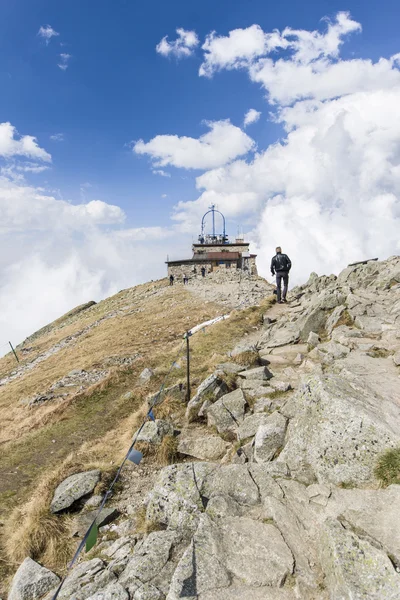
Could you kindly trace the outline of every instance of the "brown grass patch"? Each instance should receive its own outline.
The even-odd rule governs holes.
[[[333,329],[343,325],[349,327],[353,327],[354,325],[354,321],[353,319],[347,310],[344,310],[336,324],[334,325]]]

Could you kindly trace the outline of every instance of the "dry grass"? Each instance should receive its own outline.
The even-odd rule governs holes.
[[[164,530],[166,526],[156,521],[152,521],[147,519],[146,514],[146,506],[142,506],[135,514],[135,532],[142,534],[147,535],[152,532],[157,531]]]
[[[27,503],[13,512],[6,524],[4,533],[7,553],[11,562],[17,564],[27,556],[44,564],[53,570],[60,571],[64,569],[76,542],[68,539],[68,533],[72,518],[67,514],[58,516],[50,514],[49,508],[55,489],[59,483],[67,477],[77,472],[98,468],[106,471],[111,467],[103,463],[101,455],[97,460],[93,453],[83,453],[78,457],[71,455],[55,470],[47,474],[41,480],[31,498]]]
[[[193,297],[187,290],[179,289],[179,295],[164,280],[127,290],[76,315],[64,317],[26,345],[27,353],[21,353],[23,345],[17,349],[23,366],[60,341],[91,325],[112,311],[118,311],[117,315],[105,320],[16,380],[0,388],[0,413],[3,445],[0,460],[0,516],[6,524],[3,538],[7,541],[7,555],[0,556],[0,579],[6,579],[8,566],[15,565],[28,554],[50,567],[60,571],[71,549],[66,533],[69,525],[67,516],[55,517],[49,514],[48,509],[55,486],[70,473],[99,466],[109,472],[125,453],[135,432],[147,412],[146,393],[156,391],[180,345],[183,331],[224,312],[219,306]],[[192,385],[198,385],[218,364],[226,360],[226,355],[245,334],[251,332],[260,325],[262,316],[273,303],[267,299],[261,306],[232,313],[230,318],[190,338]],[[101,368],[108,356],[135,356],[139,353],[143,357],[127,369],[112,369],[106,380],[63,401],[50,403],[29,409],[18,401],[43,392],[73,369]],[[168,398],[154,410],[158,419],[183,412],[186,406],[178,400]],[[156,462],[167,464],[176,458],[176,441],[168,438],[153,457]],[[14,358],[8,355],[0,360],[0,371],[3,377],[17,367]],[[151,367],[156,374],[147,385],[137,386],[139,373],[145,367]],[[185,361],[181,360],[181,367],[172,371],[167,386],[185,379]],[[123,399],[122,394],[129,389],[135,392],[133,400]]]
[[[158,465],[162,466],[166,466],[172,464],[177,461],[177,454],[178,441],[176,437],[172,435],[166,435],[163,439],[160,445],[156,446],[155,459]]]
[[[340,326],[344,325],[348,327],[353,327],[354,325],[354,321],[353,319],[347,310],[345,310],[340,317],[336,324],[334,325],[334,329]]]
[[[400,484],[400,447],[388,449],[380,456],[375,467],[374,474],[384,487],[393,484]]]
[[[156,414],[157,419],[164,419],[172,415],[176,415],[180,417],[184,415],[186,408],[186,404],[177,398],[170,396],[166,396],[162,403],[154,408],[154,411]]]

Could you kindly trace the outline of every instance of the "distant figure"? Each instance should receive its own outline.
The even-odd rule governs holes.
[[[273,276],[276,274],[277,293],[277,302],[280,304],[287,302],[286,297],[288,288],[289,274],[292,264],[289,258],[286,254],[282,254],[281,247],[276,247],[276,255],[272,258],[271,265],[271,272]],[[281,287],[282,279],[284,284],[283,289],[283,294],[281,291]]]
[[[196,267],[193,267],[193,274],[196,275],[197,275],[197,271]]]
[[[206,271],[205,267],[203,266],[201,269],[202,278],[203,277],[205,277]]]
[[[174,284],[174,276],[171,274],[169,278],[170,286],[173,286]]]
[[[183,283],[185,286],[188,282],[188,279],[186,275],[187,274],[183,274]]]

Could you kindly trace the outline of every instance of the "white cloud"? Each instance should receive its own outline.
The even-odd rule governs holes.
[[[176,31],[178,35],[177,39],[172,42],[168,41],[168,36],[165,36],[156,47],[156,51],[164,56],[168,56],[172,55],[178,58],[187,57],[193,54],[194,49],[198,46],[199,42],[197,35],[194,31],[189,31],[179,27]]]
[[[235,69],[249,65],[254,59],[267,53],[279,47],[285,47],[286,42],[277,31],[268,34],[264,33],[259,25],[253,25],[245,29],[236,29],[231,31],[228,36],[217,36],[215,32],[210,33],[202,47],[204,51],[204,63],[200,66],[199,75],[210,77],[217,71],[223,69]]]
[[[156,227],[123,229],[124,214],[121,208],[95,199],[79,206],[55,198],[41,189],[0,176],[0,342],[10,340],[15,344],[34,331],[79,304],[92,299],[98,300],[119,290],[153,278],[165,276],[166,238],[174,239],[173,247],[184,253],[185,246],[190,247],[190,239],[176,239],[176,233],[169,228]]]
[[[258,121],[261,115],[261,112],[254,109],[249,109],[249,111],[245,114],[244,121],[244,127],[245,127]]]
[[[168,197],[168,195],[166,194],[162,194],[161,197],[164,198]]]
[[[50,140],[57,142],[61,142],[64,141],[64,134],[62,133],[58,133],[50,136]]]
[[[292,282],[303,282],[312,270],[322,273],[337,272],[352,261],[378,256],[382,258],[400,252],[400,112],[400,88],[399,55],[373,62],[367,59],[343,60],[338,53],[347,33],[360,31],[360,25],[351,20],[347,13],[339,13],[334,21],[328,25],[324,33],[284,30],[281,35],[287,45],[284,57],[278,52],[272,57],[255,57],[255,51],[244,61],[244,50],[231,52],[229,59],[213,54],[213,59],[207,58],[210,73],[222,68],[245,67],[253,80],[261,82],[267,91],[269,101],[275,103],[274,119],[281,124],[287,136],[258,153],[252,161],[238,160],[206,172],[195,180],[201,195],[195,201],[177,203],[175,217],[183,229],[189,230],[194,227],[210,202],[215,202],[228,218],[249,225],[253,242],[258,250],[260,271],[268,277],[270,259],[276,245],[282,245],[293,261]],[[223,38],[226,44],[232,37]]]
[[[67,53],[62,53],[58,56],[60,56],[60,62],[57,66],[62,70],[64,71],[68,68],[70,59],[72,58],[72,55],[71,55]]]
[[[229,120],[218,121],[205,123],[211,130],[197,139],[185,136],[180,137],[175,135],[158,135],[146,144],[142,139],[134,144],[133,149],[137,154],[147,154],[152,158],[155,166],[162,167],[169,165],[189,169],[206,169],[216,167],[227,163],[239,156],[246,154],[255,147],[254,141],[239,128],[231,124]]]
[[[44,25],[46,26],[41,26],[39,30],[37,35],[45,39],[46,43],[46,45],[48,45],[52,37],[59,36],[60,34],[53,29],[50,25]]]
[[[171,174],[161,169],[156,169],[151,172],[155,175],[157,175],[165,177],[171,177]]]
[[[51,155],[38,146],[36,138],[29,135],[21,136],[17,139],[19,135],[15,127],[8,122],[0,123],[0,157],[6,158],[10,158],[14,156],[21,156],[47,162],[51,162]]]

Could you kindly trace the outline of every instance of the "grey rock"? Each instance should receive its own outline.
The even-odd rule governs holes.
[[[345,357],[350,353],[350,349],[346,346],[334,341],[329,341],[318,346],[316,349],[331,356],[335,360]]]
[[[99,591],[87,598],[87,600],[129,600],[129,595],[125,589],[118,583],[111,583],[104,588],[104,590]]]
[[[135,434],[137,442],[145,442],[157,445],[161,443],[163,439],[166,435],[173,435],[174,429],[173,425],[171,423],[161,419],[157,419],[154,421],[147,421],[139,433],[139,429]]]
[[[371,334],[380,334],[382,331],[382,324],[380,320],[376,318],[372,317],[364,316],[357,316],[355,320],[355,324],[366,333]]]
[[[325,524],[324,530],[321,536],[321,557],[330,593],[332,598],[353,598],[369,600],[398,600],[400,596],[400,576],[395,571],[391,562],[385,553],[373,546],[365,540],[360,539],[353,533],[344,529],[338,521],[333,519],[328,519]]]
[[[378,455],[389,447],[394,447],[400,443],[400,408],[395,401],[396,393],[393,389],[390,397],[390,381],[387,370],[385,376],[389,381],[373,378],[374,382],[370,382],[364,374],[360,377],[355,373],[358,363],[354,362],[351,372],[341,370],[340,375],[314,375],[308,381],[293,397],[294,411],[288,429],[285,446],[280,457],[287,463],[291,472],[297,479],[301,480],[302,472],[309,473],[311,469],[320,483],[333,483],[337,485],[342,483],[361,484],[374,481],[373,471]],[[342,362],[348,364],[349,357]],[[378,359],[370,359],[377,364]]]
[[[192,530],[197,527],[200,514],[204,507],[204,499],[200,492],[207,476],[219,468],[213,463],[186,463],[170,466],[162,469],[149,496],[146,515],[148,520],[166,525],[171,528],[184,530],[185,529]]]
[[[168,561],[172,547],[179,539],[179,535],[174,531],[157,531],[149,534],[145,540],[136,546],[134,554],[127,564],[125,569],[120,576],[118,582],[125,587],[138,579],[142,584],[150,581],[161,571]]]
[[[201,491],[203,498],[211,499],[212,497],[221,495],[230,497],[239,504],[249,506],[256,505],[260,500],[260,490],[251,474],[247,465],[232,464],[222,466],[207,476],[202,484]]]
[[[59,577],[49,570],[43,567],[28,557],[27,557],[20,566],[14,576],[8,596],[9,600],[35,600],[41,598],[47,593],[55,588],[59,585],[60,581]]]
[[[270,381],[270,385],[275,391],[282,392],[286,392],[292,389],[291,383],[283,381],[275,379],[274,379]]]
[[[240,365],[236,363],[231,362],[227,362],[227,363],[218,364],[217,369],[222,371],[227,374],[236,374],[246,369],[245,365]]]
[[[186,430],[179,435],[178,451],[179,453],[203,460],[217,460],[223,456],[229,446],[229,445],[216,435],[209,435],[203,434],[198,436],[198,432]]]
[[[199,600],[295,600],[296,597],[293,591],[285,588],[274,588],[269,586],[263,587],[235,586],[220,590],[212,590],[211,592],[207,592],[199,596]]]
[[[124,400],[129,400],[133,398],[134,397],[134,393],[131,391],[129,391],[122,394],[121,399]]]
[[[217,589],[226,588],[230,582],[230,575],[224,564],[222,542],[219,534],[219,530],[208,515],[202,515],[198,528],[191,543],[184,554],[177,567],[173,576],[167,600],[178,600],[183,597],[195,600],[198,596],[204,592]]]
[[[240,506],[234,499],[229,496],[220,495],[218,496],[213,496],[209,501],[206,508],[206,513],[212,518],[218,517],[233,516],[238,516],[241,511]]]
[[[322,484],[313,484],[307,487],[307,493],[310,499],[309,501],[322,506],[326,506],[331,495],[331,490],[329,486]]]
[[[150,583],[147,583],[142,586],[135,592],[133,596],[133,600],[164,600],[165,596],[157,587]]]
[[[288,322],[284,327],[280,328],[274,327],[269,337],[265,343],[265,347],[270,348],[276,348],[281,346],[285,346],[289,344],[295,344],[299,340],[300,336],[300,332],[297,323],[292,323]]]
[[[273,404],[272,400],[270,398],[266,397],[262,397],[257,400],[254,405],[253,408],[254,413],[262,413],[268,411],[270,411]]]
[[[337,324],[346,308],[346,307],[342,305],[336,307],[328,318],[326,324],[326,331],[330,334]]]
[[[149,368],[145,368],[140,374],[139,376],[139,380],[142,382],[146,382],[150,380],[154,375],[154,371],[153,370]]]
[[[241,389],[238,389],[225,395],[208,409],[207,412],[208,425],[211,426],[215,425],[219,433],[230,431],[235,431],[244,419],[244,417],[246,402],[244,395]]]
[[[318,345],[320,341],[319,336],[314,331],[310,331],[309,335],[307,339],[307,344],[308,342],[309,347],[313,348],[317,346],[319,346]]]
[[[205,400],[207,399],[212,402],[215,401],[229,391],[224,381],[217,375],[213,373],[203,381],[197,390],[196,394],[189,402],[186,411],[186,418],[189,423],[195,420],[198,416],[201,408]]]
[[[98,527],[104,526],[110,523],[118,517],[120,513],[116,508],[108,507],[104,507],[100,512],[97,517],[96,516],[98,511],[96,510],[91,511],[83,513],[77,516],[74,521],[74,525],[71,532],[72,536],[83,536],[86,532],[92,523],[95,517],[96,517],[96,523]]]
[[[247,416],[244,420],[240,425],[237,431],[237,436],[239,440],[244,440],[248,438],[253,437],[256,433],[260,425],[266,423],[267,415],[260,413],[256,413],[252,415]]]
[[[99,495],[95,495],[91,497],[85,502],[85,509],[90,508],[95,508],[99,507],[103,499],[103,497]]]
[[[310,332],[320,331],[325,325],[327,318],[327,312],[324,308],[318,307],[310,309],[301,319],[300,328],[300,334],[299,336],[302,341],[307,341],[309,336]]]
[[[256,462],[266,462],[272,460],[276,454],[282,447],[284,445],[287,419],[279,413],[275,412],[267,418],[266,422],[260,426],[256,434],[254,444],[254,457]]]
[[[396,366],[400,366],[400,351],[398,352],[396,352],[393,356],[393,361]]]
[[[229,572],[245,584],[251,586],[273,586],[280,587],[288,575],[293,571],[294,563],[293,556],[277,528],[272,525],[261,523],[245,517],[224,517],[219,524],[219,529],[221,533],[223,552],[220,558],[224,557],[224,562]]]
[[[93,491],[100,479],[100,470],[94,470],[78,473],[70,476],[60,483],[56,489],[51,503],[50,510],[52,513],[56,513],[71,507],[76,501],[89,494]]]
[[[105,589],[108,584],[116,582],[116,578],[114,574],[105,568],[105,563],[98,558],[83,562],[77,565],[67,577],[59,594],[58,598],[61,600],[85,600],[97,592]]]
[[[260,367],[257,367],[252,369],[239,372],[239,376],[247,380],[267,380],[271,379],[272,375],[265,365]]]

